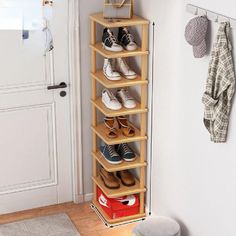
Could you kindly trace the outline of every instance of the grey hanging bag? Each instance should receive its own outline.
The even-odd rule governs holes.
[[[133,0],[104,0],[104,9],[103,14],[104,18],[108,18],[113,19],[113,18],[118,19],[128,19],[132,18],[133,14]]]

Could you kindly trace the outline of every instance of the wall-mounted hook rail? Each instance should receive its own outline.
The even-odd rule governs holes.
[[[191,13],[192,14],[202,16],[200,15],[205,15],[208,19],[209,20],[215,22],[230,22],[230,25],[231,27],[236,29],[236,19],[220,14],[203,8],[190,4],[187,4],[186,7],[187,12]]]

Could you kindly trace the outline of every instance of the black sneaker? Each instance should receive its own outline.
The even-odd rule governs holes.
[[[133,37],[130,33],[127,28],[123,27],[120,27],[119,29],[118,36],[118,40],[121,45],[123,45],[124,48],[129,51],[133,51],[137,49],[137,45],[136,42],[135,42]]]
[[[118,164],[122,163],[123,160],[122,159],[116,151],[115,152],[115,148],[114,146],[105,144],[106,145],[101,145],[100,147],[100,151],[102,155],[105,159],[105,160],[111,164]]]
[[[109,30],[111,29],[105,28],[103,32],[102,41],[103,46],[106,50],[114,52],[121,52],[123,50],[122,46],[118,44],[117,40],[114,36],[112,32]]]
[[[117,145],[116,150],[117,152],[120,156],[122,158],[126,161],[129,162],[134,161],[136,159],[136,155],[135,154],[131,149],[126,143],[121,144]]]

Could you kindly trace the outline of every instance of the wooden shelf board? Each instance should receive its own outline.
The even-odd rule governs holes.
[[[97,209],[103,217],[107,223],[111,225],[114,224],[120,223],[124,223],[128,222],[127,223],[133,220],[137,220],[141,219],[146,218],[146,214],[145,213],[141,214],[138,214],[130,216],[123,217],[115,219],[110,219],[110,218],[107,214],[102,208],[97,201],[93,200],[92,203]]]
[[[140,141],[147,140],[147,136],[142,136],[140,135],[140,131],[135,127],[131,124],[130,124],[135,130],[135,136],[133,137],[127,137],[122,134],[121,130],[118,129],[118,137],[114,139],[108,138],[106,134],[106,127],[104,123],[102,123],[94,127],[92,125],[92,129],[106,144],[111,145],[113,145],[122,143],[126,143]]]
[[[131,19],[125,19],[115,20],[112,22],[107,19],[106,20],[103,16],[103,13],[95,13],[90,16],[90,19],[96,22],[105,27],[109,28],[129,26],[132,26],[149,24],[149,21],[139,16],[134,15]]]
[[[145,162],[141,162],[139,156],[137,156],[135,161],[129,162],[123,161],[121,164],[117,165],[111,164],[105,160],[105,158],[101,155],[100,151],[96,152],[97,153],[92,152],[93,157],[109,172],[113,172],[118,171],[129,169],[133,169],[147,166],[147,163]]]
[[[138,75],[136,79],[130,80],[127,79],[123,77],[121,77],[121,80],[117,81],[111,81],[107,79],[104,75],[102,70],[100,70],[95,73],[91,73],[91,77],[96,80],[105,87],[108,88],[118,88],[134,86],[139,85],[146,85],[148,84],[148,80],[142,80],[140,76]]]
[[[121,182],[120,181],[121,187],[118,189],[108,189],[104,184],[100,177],[92,177],[92,178],[95,183],[103,192],[108,198],[116,198],[129,195],[136,194],[144,192],[146,192],[146,188],[140,188],[140,183],[136,178],[136,183],[134,186],[128,187],[125,186],[121,184]]]
[[[112,110],[107,108],[103,103],[101,98],[97,98],[94,102],[94,100],[91,100],[91,101],[96,108],[100,111],[106,116],[109,117],[113,117],[129,115],[136,114],[145,113],[147,112],[147,108],[142,109],[141,106],[141,104],[137,102],[137,106],[136,107],[132,109],[128,109],[124,107],[123,107],[119,110]]]
[[[128,51],[124,50],[120,52],[111,52],[104,49],[101,42],[99,42],[94,45],[90,45],[91,48],[101,55],[106,58],[115,58],[132,57],[137,56],[148,55],[149,52],[147,51],[142,51],[141,48],[136,49],[138,50],[132,51]]]

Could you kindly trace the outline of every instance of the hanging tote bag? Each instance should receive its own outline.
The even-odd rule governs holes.
[[[105,0],[104,3],[104,9],[103,14],[104,18],[108,18],[113,19],[113,18],[118,19],[128,19],[132,18],[133,14],[133,0]]]

